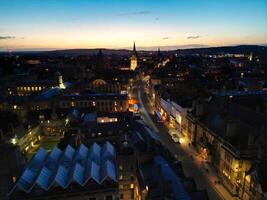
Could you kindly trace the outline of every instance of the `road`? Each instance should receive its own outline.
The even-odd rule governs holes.
[[[232,197],[228,191],[220,184],[214,184],[215,181],[218,180],[214,169],[209,166],[204,162],[197,152],[192,149],[185,140],[179,144],[174,143],[174,142],[168,133],[169,128],[166,124],[162,123],[156,121],[153,115],[153,108],[150,102],[148,96],[144,92],[144,88],[141,80],[136,81],[131,94],[134,98],[138,98],[140,105],[140,113],[143,119],[148,126],[157,133],[162,143],[178,160],[182,161],[182,164],[184,172],[187,177],[193,177],[197,185],[197,189],[206,189],[211,200],[235,200],[236,198]]]

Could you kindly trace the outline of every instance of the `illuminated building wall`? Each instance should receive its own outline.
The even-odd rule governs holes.
[[[130,69],[134,71],[137,67],[138,65],[138,58],[136,50],[135,44],[134,42],[133,53],[130,59]]]
[[[120,199],[123,200],[123,199],[128,200],[134,200],[135,198],[136,178],[136,160],[134,154],[133,149],[124,149],[122,153],[118,156],[118,173],[119,187],[119,191]]]
[[[46,86],[34,84],[35,85],[28,86],[30,85],[26,86],[27,85],[23,86],[21,85],[16,87],[16,91],[18,96],[27,96],[33,94],[39,93],[47,88]]]
[[[99,79],[97,79],[92,82],[82,82],[75,84],[76,85],[68,90],[69,91],[73,93],[81,93],[81,92],[86,90],[90,90],[102,93],[122,93],[120,92],[127,89],[120,83],[114,82],[106,82],[105,80]]]
[[[73,107],[80,108],[91,108],[97,111],[98,112],[124,112],[128,110],[129,106],[128,107],[128,102],[127,95],[123,95],[121,96],[119,95],[107,96],[106,97],[104,93],[102,96],[97,96],[88,98],[80,96],[74,96],[74,98],[63,98],[59,100],[58,105],[59,108],[69,108]]]
[[[262,194],[261,187],[258,182],[251,178],[252,175],[247,173],[252,169],[254,160],[256,156],[257,149],[248,149],[241,151],[222,138],[192,116],[188,115],[187,118],[187,125],[185,131],[186,135],[190,141],[197,149],[201,158],[205,161],[211,162],[217,170],[219,176],[222,183],[233,195],[237,195],[243,199],[260,199]]]
[[[134,55],[132,55],[131,58],[130,65],[130,69],[134,71],[137,67],[138,65],[137,57]]]

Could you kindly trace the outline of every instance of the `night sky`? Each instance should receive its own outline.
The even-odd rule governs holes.
[[[0,51],[5,51],[6,49],[17,50],[57,49],[70,48],[96,48],[100,47],[111,48],[130,48],[135,40],[138,47],[156,47],[160,46],[171,49],[178,46],[187,47],[216,46],[246,44],[267,44],[267,0],[184,0],[165,0],[160,1],[154,0],[133,1],[121,0],[122,1],[81,0],[0,0]]]

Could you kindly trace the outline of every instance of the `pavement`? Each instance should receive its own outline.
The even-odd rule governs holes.
[[[159,137],[162,143],[176,158],[182,162],[184,172],[187,177],[193,177],[196,183],[198,189],[206,189],[209,197],[212,200],[236,200],[237,198],[231,196],[231,194],[227,191],[223,185],[214,183],[218,180],[215,169],[204,161],[196,151],[195,149],[191,147],[186,139],[181,140],[181,144],[174,143],[174,142],[168,132],[171,128],[166,124],[158,122],[157,121],[154,116],[153,110],[154,110],[148,96],[144,93],[144,89],[141,81],[137,81],[131,95],[135,98],[138,98],[140,105],[141,105],[139,110],[142,117],[145,122]]]

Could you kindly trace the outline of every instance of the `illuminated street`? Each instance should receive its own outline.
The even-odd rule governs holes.
[[[178,158],[178,160],[182,161],[183,168],[186,176],[193,177],[196,181],[197,187],[200,189],[205,189],[206,187],[210,199],[217,200],[226,199],[224,200],[238,199],[231,196],[223,186],[219,184],[214,184],[215,179],[216,181],[216,176],[214,175],[215,171],[211,169],[208,165],[201,160],[203,160],[196,151],[189,147],[187,141],[183,138],[180,142],[182,144],[175,144],[168,133],[169,130],[165,124],[161,123],[157,123],[153,114],[153,110],[147,96],[144,92],[144,88],[141,81],[137,81],[135,87],[134,87],[132,96],[138,99],[141,105],[140,112],[143,119],[146,123],[149,126],[157,133],[160,138],[162,142],[169,150],[173,154]],[[208,172],[206,171],[207,167],[209,170]]]

